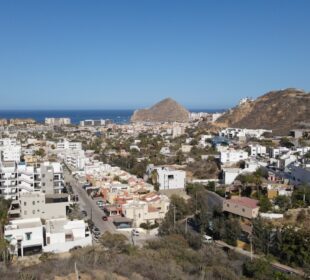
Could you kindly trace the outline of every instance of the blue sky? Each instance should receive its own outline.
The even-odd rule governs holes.
[[[310,1],[306,0],[238,0],[190,1],[146,0],[142,1],[128,0],[99,1],[85,0],[19,0],[0,0],[0,109],[129,109],[149,106],[165,97],[172,97],[188,108],[200,108],[219,109],[233,106],[244,96],[256,97],[270,90],[292,87],[310,90],[309,68],[310,56],[309,46],[310,40]]]

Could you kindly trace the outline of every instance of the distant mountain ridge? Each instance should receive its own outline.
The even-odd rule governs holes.
[[[287,89],[269,92],[254,100],[255,101],[250,100],[224,113],[214,124],[217,127],[228,127],[249,128],[256,129],[260,128],[273,130],[273,133],[279,135],[286,135],[292,129],[299,128],[310,127],[310,94],[305,92],[305,91],[293,88],[289,88]]]
[[[136,110],[131,118],[131,122],[189,122],[189,111],[182,106],[174,100],[170,98],[166,98],[147,109]]]

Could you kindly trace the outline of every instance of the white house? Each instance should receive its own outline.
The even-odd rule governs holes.
[[[150,178],[151,176],[154,182],[159,184],[159,189],[161,190],[180,189],[184,189],[185,186],[186,172],[181,170],[174,170],[170,168],[166,167],[156,167],[152,165],[149,165],[147,169],[147,173]]]
[[[46,221],[46,245],[43,249],[44,252],[56,252],[54,253],[66,252],[76,246],[84,247],[92,244],[92,237],[87,225],[83,220],[76,220],[70,221],[65,218],[58,219],[51,219]]]
[[[242,160],[244,160],[248,158],[248,153],[245,151],[241,150],[227,149],[226,151],[222,151],[220,155],[220,160],[222,164],[236,163]]]
[[[26,219],[14,220],[10,221],[8,225],[5,226],[4,231],[4,238],[8,241],[10,245],[9,249],[11,254],[23,256],[25,251],[25,250],[39,248],[41,251],[44,245],[43,234],[43,226],[41,222],[40,218],[32,218],[30,219]]]
[[[249,144],[250,150],[250,155],[253,156],[262,156],[266,155],[267,151],[267,148],[264,146],[257,144],[255,145],[251,144],[250,146]]]

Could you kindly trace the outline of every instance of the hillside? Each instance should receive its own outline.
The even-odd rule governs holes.
[[[273,133],[277,135],[286,135],[291,129],[309,127],[310,125],[310,94],[298,89],[291,88],[283,90],[269,92],[253,101],[249,101],[229,110],[215,122],[215,126],[220,128],[224,127],[257,128],[269,129],[273,130]]]
[[[147,109],[136,110],[131,118],[131,122],[187,122],[189,119],[189,112],[181,105],[171,98],[167,98],[152,106],[151,108]]]

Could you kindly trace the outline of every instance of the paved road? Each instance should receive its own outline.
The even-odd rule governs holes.
[[[112,222],[108,221],[104,221],[102,220],[103,212],[96,204],[94,200],[89,196],[87,195],[86,191],[82,188],[82,184],[80,183],[65,169],[64,172],[65,182],[70,184],[72,187],[73,192],[79,196],[79,203],[81,210],[85,210],[87,212],[88,216],[100,230],[102,234],[103,233],[107,231],[114,233],[116,232],[116,229]]]

